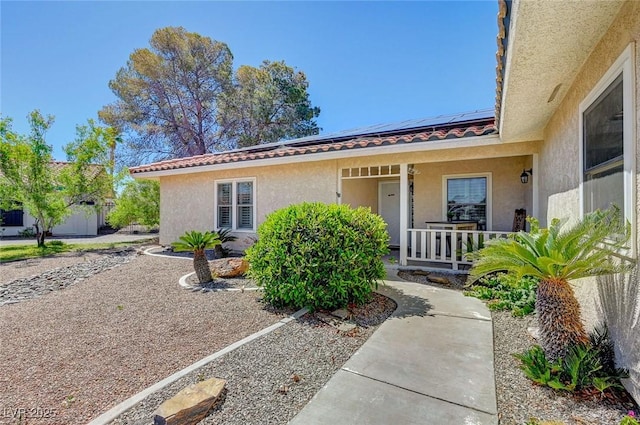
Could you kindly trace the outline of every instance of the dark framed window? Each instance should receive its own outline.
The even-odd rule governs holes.
[[[624,204],[624,107],[623,74],[622,73],[582,112],[583,132],[583,152],[584,212],[591,212],[597,209],[605,209],[614,204],[622,208]]]
[[[446,214],[448,220],[457,221],[477,221],[479,228],[483,229],[487,227],[488,204],[488,177],[484,176],[472,176],[468,177],[450,177],[446,178]]]
[[[15,209],[13,210],[0,210],[1,223],[0,224],[3,227],[17,227],[24,226],[24,211],[21,209]]]

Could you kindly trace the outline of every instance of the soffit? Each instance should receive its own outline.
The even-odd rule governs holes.
[[[542,139],[544,127],[571,86],[578,72],[595,46],[608,29],[624,1],[543,1],[519,0],[512,3],[510,18],[500,113],[500,134],[503,141],[510,142]],[[554,90],[561,83],[552,101],[548,101]]]

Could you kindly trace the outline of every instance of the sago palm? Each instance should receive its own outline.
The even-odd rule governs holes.
[[[552,361],[564,357],[569,346],[573,344],[588,343],[589,339],[582,321],[579,304],[569,283],[572,279],[616,273],[626,270],[631,264],[617,255],[624,249],[630,236],[630,225],[624,225],[619,209],[614,207],[605,211],[596,211],[585,216],[583,220],[566,229],[561,220],[553,219],[548,229],[540,229],[537,220],[530,219],[531,233],[520,232],[507,239],[497,239],[489,241],[484,248],[470,256],[476,260],[471,270],[471,278],[475,280],[490,273],[505,271],[519,277],[532,276],[540,279],[537,291],[536,308],[540,332],[540,342],[548,359]]]
[[[212,280],[212,275],[205,253],[205,249],[209,248],[213,248],[217,246],[221,243],[217,234],[209,232],[190,231],[181,236],[178,241],[171,244],[176,252],[185,251],[189,251],[194,253],[194,258],[193,260],[194,268],[200,284],[208,282]]]

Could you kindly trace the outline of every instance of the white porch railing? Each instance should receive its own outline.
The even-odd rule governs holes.
[[[438,229],[408,229],[407,258],[408,261],[415,261],[451,264],[454,270],[458,270],[460,265],[471,265],[471,262],[464,257],[466,253],[479,249],[485,241],[492,239],[506,237],[512,232],[495,231],[454,230]]]

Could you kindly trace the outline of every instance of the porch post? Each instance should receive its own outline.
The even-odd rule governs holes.
[[[400,165],[400,240],[400,258],[399,263],[402,267],[407,265],[408,235],[409,193],[408,170],[408,164],[404,163]]]

